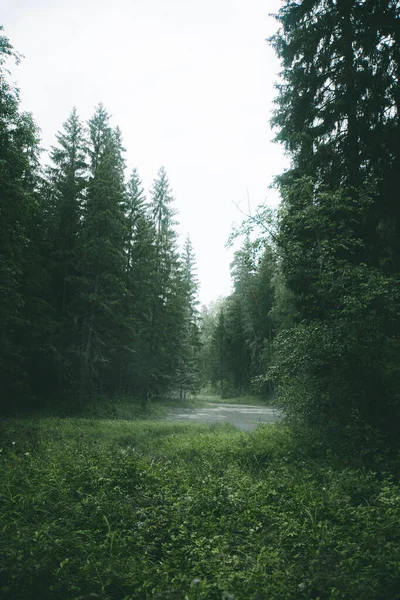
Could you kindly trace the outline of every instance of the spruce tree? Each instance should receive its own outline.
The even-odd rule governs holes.
[[[398,142],[400,122],[399,78],[400,70],[398,3],[378,0],[306,0],[299,2],[286,2],[276,17],[281,27],[271,40],[282,63],[282,83],[277,86],[279,92],[273,124],[278,128],[277,139],[282,142],[292,159],[292,168],[280,177],[281,187],[298,177],[309,176],[315,181],[332,189],[346,186],[348,196],[356,202],[363,188],[373,193],[370,206],[366,208],[360,222],[354,224],[364,243],[358,258],[383,269],[388,273],[398,273],[400,268],[399,239],[399,206],[396,197],[400,182],[400,150]]]
[[[129,391],[141,397],[145,396],[147,383],[146,374],[148,367],[147,361],[150,355],[150,342],[153,301],[155,290],[154,274],[155,268],[155,231],[154,224],[148,210],[141,182],[135,168],[127,184],[126,200],[127,233],[125,254],[126,258],[126,291],[124,297],[123,311],[124,317],[124,338],[119,350],[121,363],[119,387],[120,391]]]
[[[49,180],[51,188],[52,219],[52,248],[54,305],[58,328],[57,345],[60,357],[58,380],[58,394],[69,391],[69,387],[76,379],[76,373],[79,369],[76,352],[79,341],[73,306],[79,291],[80,240],[85,192],[87,184],[86,175],[87,168],[86,143],[84,131],[75,107],[63,127],[63,131],[57,134],[57,146],[53,147],[50,154],[53,164],[49,169]]]
[[[196,265],[193,247],[190,238],[186,237],[182,258],[183,271],[182,276],[184,307],[184,322],[181,337],[179,362],[177,367],[176,384],[180,392],[180,399],[186,399],[187,392],[196,392],[199,387],[199,353],[200,345],[199,316],[197,308],[198,302],[197,297],[199,285],[196,273]]]
[[[375,0],[305,0],[285,3],[278,15],[279,32],[271,39],[283,64],[282,82],[278,87],[277,107],[273,121],[278,130],[277,139],[283,143],[292,160],[291,168],[277,179],[282,196],[278,241],[283,277],[294,299],[298,323],[292,331],[284,331],[277,340],[276,369],[280,374],[281,390],[288,412],[304,432],[310,426],[315,438],[346,448],[357,440],[364,445],[368,437],[378,443],[392,443],[400,418],[399,376],[395,366],[400,357],[399,270],[399,205],[395,197],[400,175],[399,125],[398,76],[399,71],[398,32],[398,3]]]
[[[152,300],[151,319],[149,341],[150,348],[146,371],[146,385],[145,398],[150,393],[159,393],[171,387],[177,370],[182,340],[181,335],[184,324],[184,307],[185,299],[182,293],[182,272],[177,244],[177,234],[175,230],[175,211],[171,206],[173,199],[165,169],[161,167],[158,173],[158,177],[154,182],[151,195],[150,208],[155,230],[154,296]]]
[[[0,26],[0,232],[0,394],[5,403],[4,408],[10,408],[24,395],[29,402],[36,396],[41,396],[43,389],[36,385],[35,370],[45,365],[52,325],[46,293],[47,289],[46,272],[42,251],[45,241],[38,231],[44,214],[40,196],[41,180],[39,166],[39,136],[37,128],[30,114],[19,112],[19,93],[8,81],[8,72],[4,64],[10,58],[20,60]]]
[[[127,224],[125,211],[126,203],[124,181],[124,164],[120,137],[120,133],[111,128],[108,114],[100,104],[89,123],[89,143],[90,173],[87,192],[87,197],[84,207],[80,249],[81,291],[74,310],[78,314],[81,328],[81,344],[80,348],[81,364],[80,389],[82,394],[91,389],[101,393],[107,390],[111,383],[107,376],[113,373],[114,359],[124,325],[122,305],[126,287],[126,258],[125,251],[127,235]]]

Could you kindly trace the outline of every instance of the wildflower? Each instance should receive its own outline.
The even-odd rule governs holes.
[[[13,440],[12,445],[15,445],[17,443],[14,441]]]
[[[305,582],[303,582],[299,584],[298,587],[299,591],[301,592],[305,590],[306,586]]]
[[[31,453],[27,452],[26,451],[25,456],[29,456],[30,454]]]

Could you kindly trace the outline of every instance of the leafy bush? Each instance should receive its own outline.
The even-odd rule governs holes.
[[[366,216],[372,209],[373,201],[365,189],[356,194],[350,189],[329,190],[305,177],[284,189],[279,242],[283,256],[282,267],[287,285],[292,292],[297,311],[297,320],[292,328],[284,328],[274,342],[274,365],[269,374],[276,382],[278,393],[292,424],[318,442],[335,451],[340,449],[347,455],[359,450],[369,456],[388,447],[397,450],[397,438],[400,421],[400,372],[399,368],[400,346],[400,289],[398,277],[388,273],[373,258],[367,241],[364,237]]]

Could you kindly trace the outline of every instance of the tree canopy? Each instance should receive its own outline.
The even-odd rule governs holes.
[[[8,58],[20,59],[3,33],[0,37],[0,187],[1,205],[0,280],[1,392],[4,410],[33,408],[46,404],[65,406],[75,410],[86,398],[101,395],[129,394],[146,399],[176,389],[193,392],[198,386],[198,359],[197,285],[194,252],[190,242],[179,248],[172,194],[166,170],[160,169],[149,198],[145,194],[136,168],[127,179],[121,130],[112,126],[110,116],[103,105],[99,104],[87,124],[81,122],[76,108],[72,109],[50,152],[51,164],[44,169],[40,164],[39,135],[31,115],[19,111],[19,91],[11,86],[5,64]]]

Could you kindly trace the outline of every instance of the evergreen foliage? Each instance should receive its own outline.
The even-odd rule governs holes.
[[[225,396],[245,394],[251,389],[266,397],[272,394],[272,386],[267,377],[268,366],[270,366],[272,342],[278,326],[278,320],[274,317],[273,310],[275,299],[275,276],[277,272],[276,256],[272,246],[262,247],[259,240],[252,242],[246,234],[243,244],[235,253],[231,268],[234,289],[232,294],[221,302],[216,311],[206,312],[203,318],[202,347],[202,363],[206,365],[207,380]]]
[[[199,358],[200,344],[199,314],[197,308],[198,303],[197,298],[199,284],[197,280],[194,251],[190,238],[188,237],[185,242],[182,259],[183,275],[182,282],[183,286],[184,308],[184,321],[182,330],[180,359],[177,371],[177,385],[180,390],[180,399],[186,399],[187,392],[195,392],[199,390],[200,384]]]
[[[151,304],[151,318],[149,336],[149,353],[147,358],[145,395],[158,394],[163,390],[171,389],[178,367],[180,354],[182,350],[182,333],[184,325],[184,318],[185,296],[183,288],[183,280],[182,267],[177,242],[177,235],[175,229],[175,211],[172,207],[173,198],[166,171],[162,166],[153,184],[149,208],[155,231],[155,258],[153,274],[154,282],[154,291]]]
[[[281,27],[272,40],[283,65],[282,77],[273,124],[278,128],[277,139],[283,143],[292,160],[292,168],[277,179],[282,198],[277,245],[282,258],[281,265],[284,280],[293,295],[298,321],[293,329],[281,333],[276,345],[275,373],[289,417],[303,430],[308,429],[325,444],[340,444],[346,451],[354,445],[365,447],[393,445],[400,418],[400,383],[398,367],[400,355],[399,250],[399,205],[395,199],[400,181],[399,111],[398,90],[399,56],[396,41],[398,34],[398,2],[367,2],[343,0],[335,2],[317,1],[287,2],[276,16]]]
[[[87,145],[84,129],[74,108],[64,126],[64,130],[56,135],[58,145],[53,147],[50,155],[53,165],[48,170],[48,180],[50,199],[49,204],[50,220],[49,235],[51,239],[51,258],[53,307],[58,326],[55,342],[59,358],[57,395],[61,397],[75,379],[74,373],[79,367],[77,352],[79,341],[79,331],[77,327],[75,311],[76,295],[79,289],[78,282],[81,258],[80,250],[81,228],[87,183],[86,174],[88,169],[86,150]]]
[[[270,39],[281,61],[282,69],[272,124],[291,161],[290,168],[275,179],[282,203],[275,218],[264,206],[231,235],[231,241],[243,234],[245,240],[232,265],[233,291],[214,320],[212,341],[205,352],[213,357],[209,380],[239,393],[251,385],[263,393],[272,391],[272,382],[290,423],[299,434],[335,451],[352,452],[354,448],[371,455],[384,448],[396,449],[396,437],[400,422],[400,274],[398,190],[400,186],[399,2],[336,0],[287,0],[276,16],[279,31]]]
[[[90,166],[88,186],[83,218],[80,253],[81,261],[80,293],[76,303],[81,333],[80,356],[81,369],[80,382],[80,394],[89,389],[102,393],[107,389],[109,377],[114,371],[114,357],[119,346],[120,328],[123,324],[122,315],[122,299],[126,292],[125,283],[126,262],[124,252],[125,241],[127,236],[125,210],[124,166],[120,138],[117,132],[110,127],[108,114],[100,104],[89,123],[89,148]]]
[[[275,218],[265,206],[231,238],[245,237],[232,262],[233,293],[216,307],[198,314],[194,252],[188,240],[182,253],[179,248],[172,194],[165,168],[160,169],[147,202],[136,169],[127,182],[121,131],[112,127],[107,110],[100,104],[86,127],[73,109],[51,152],[52,167],[41,170],[38,132],[31,115],[20,112],[18,91],[8,82],[6,60],[18,58],[6,36],[0,34],[0,184],[1,204],[0,279],[0,391],[5,409],[49,402],[70,404],[98,394],[132,393],[146,400],[169,390],[180,390],[182,396],[210,383],[225,395],[255,390],[268,397],[275,391],[293,427],[326,446],[342,448],[395,447],[400,418],[400,244],[398,190],[400,185],[399,5],[393,0],[286,0],[276,17],[279,29],[270,40],[283,64],[272,123],[291,160],[290,168],[275,180],[283,201]]]
[[[30,114],[19,112],[19,93],[8,81],[8,72],[5,65],[8,58],[20,60],[0,27],[0,220],[1,224],[0,255],[0,395],[12,407],[17,397],[30,405],[32,393],[37,393],[39,400],[43,390],[38,381],[38,369],[43,373],[43,362],[51,353],[49,338],[53,325],[47,295],[48,282],[43,259],[43,252],[46,247],[46,239],[39,232],[39,228],[44,227],[46,218],[40,196],[41,178],[39,167],[39,140],[38,131]]]
[[[0,595],[5,598],[185,598],[189,600],[232,598],[386,600],[398,598],[400,565],[398,432],[400,424],[400,243],[398,195],[400,171],[400,9],[398,0],[285,0],[277,18],[280,28],[271,41],[283,63],[273,123],[292,164],[276,181],[282,201],[276,215],[264,206],[231,235],[230,243],[242,236],[231,266],[233,290],[230,296],[198,311],[195,257],[190,239],[179,249],[172,193],[165,168],[160,168],[148,201],[135,168],[126,182],[122,134],[101,104],[85,126],[73,108],[50,154],[52,166],[41,168],[39,134],[31,115],[20,111],[18,91],[10,83],[5,61],[19,58],[0,27],[0,411],[32,411],[49,404],[74,418],[5,419],[0,428],[0,510],[2,529],[0,572]],[[255,392],[282,405],[287,422],[258,428],[250,435],[234,428],[150,421],[166,414],[166,402],[147,407],[147,399],[177,391],[181,400],[209,384],[224,396]],[[108,419],[76,418],[77,407],[84,414]]]
[[[109,114],[100,103],[87,125],[81,123],[77,110],[73,109],[50,152],[51,166],[41,170],[38,132],[31,115],[19,112],[19,92],[9,84],[5,61],[10,58],[19,59],[5,35],[0,35],[0,190],[1,202],[0,283],[0,390],[3,411],[38,407],[47,403],[73,410],[89,398],[126,393],[140,396],[145,403],[149,397],[177,388],[184,394],[198,390],[198,321],[196,305],[197,285],[193,248],[188,240],[181,258],[175,226],[173,200],[165,168],[160,169],[148,203],[136,169],[127,182],[121,130],[112,127]]]

